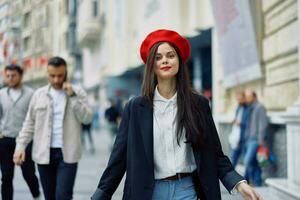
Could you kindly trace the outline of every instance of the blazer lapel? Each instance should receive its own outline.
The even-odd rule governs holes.
[[[141,133],[143,140],[145,150],[147,159],[148,160],[151,167],[154,167],[153,160],[153,109],[149,102],[148,103],[145,99],[141,99],[143,100],[140,103],[139,115],[140,123],[140,127]]]

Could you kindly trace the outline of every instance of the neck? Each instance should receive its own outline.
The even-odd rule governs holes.
[[[158,90],[160,94],[161,95],[165,98],[168,99],[172,98],[176,92],[176,80],[174,79],[167,79],[169,80],[164,80],[158,81]]]
[[[59,91],[63,89],[61,88],[56,88],[52,86],[51,87],[52,89],[56,91]]]
[[[8,87],[11,89],[18,90],[20,90],[22,85],[20,84],[12,87]]]

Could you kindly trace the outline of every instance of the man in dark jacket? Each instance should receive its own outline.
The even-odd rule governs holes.
[[[108,121],[110,133],[114,138],[117,132],[118,122],[120,120],[121,114],[119,110],[116,105],[115,101],[112,99],[110,99],[110,103],[111,103],[110,107],[105,110],[105,119]]]

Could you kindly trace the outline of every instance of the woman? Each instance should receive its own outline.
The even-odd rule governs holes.
[[[142,89],[142,96],[131,99],[124,109],[123,117],[108,165],[101,178],[97,189],[91,199],[96,200],[110,200],[126,171],[126,176],[123,200],[163,200],[167,199],[184,200],[221,200],[219,184],[219,178],[230,193],[237,189],[246,199],[254,200],[260,199],[259,195],[246,183],[240,175],[235,172],[228,158],[223,154],[217,132],[214,124],[209,106],[208,100],[194,92],[190,86],[187,69],[185,65],[190,55],[190,46],[187,40],[174,31],[168,30],[156,30],[148,35],[143,42],[140,49],[142,59],[146,65]]]

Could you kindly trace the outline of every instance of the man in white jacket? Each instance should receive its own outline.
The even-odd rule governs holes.
[[[14,162],[19,165],[23,163],[25,159],[25,155],[24,150],[28,143],[33,139],[32,159],[37,163],[44,194],[46,200],[51,200],[55,199],[64,200],[68,200],[72,199],[74,185],[77,168],[77,164],[81,156],[81,124],[87,124],[91,122],[92,118],[92,110],[87,100],[86,94],[82,89],[74,87],[67,80],[67,65],[65,60],[60,57],[54,57],[49,59],[47,68],[49,84],[39,89],[34,93],[30,103],[27,115],[21,131],[18,137],[14,157]]]

